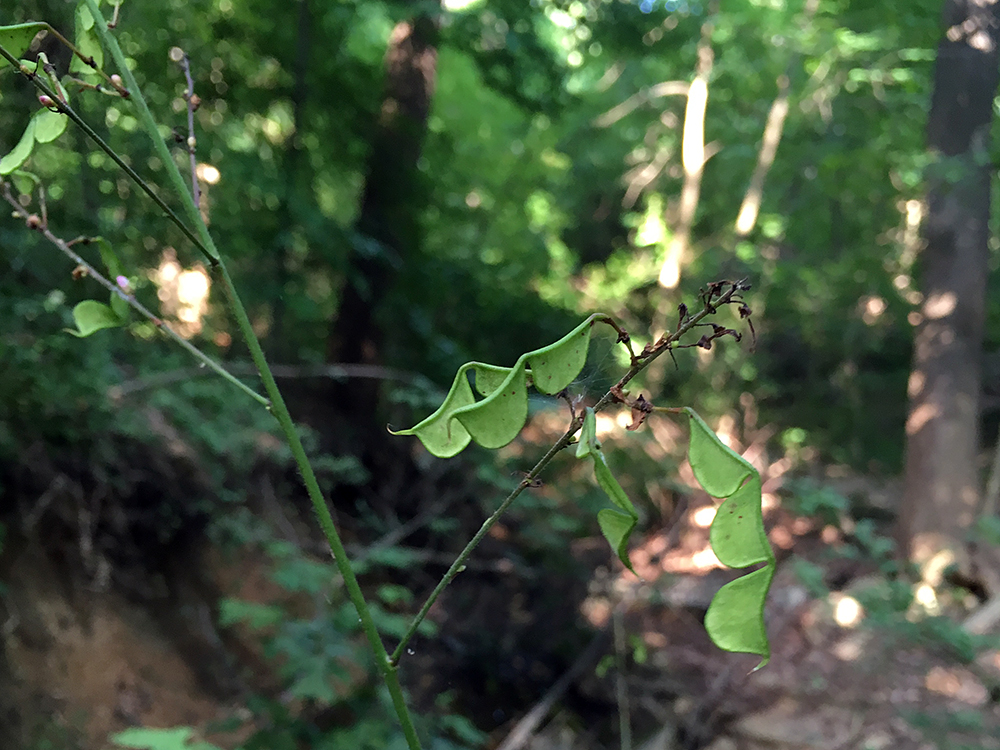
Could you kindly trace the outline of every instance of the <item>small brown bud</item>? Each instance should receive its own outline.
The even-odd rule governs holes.
[[[42,222],[40,217],[36,214],[30,214],[26,220],[26,224],[29,229],[36,230],[42,228]]]
[[[43,106],[50,109],[56,107],[54,100],[47,95],[43,94],[38,97],[39,103]]]
[[[72,272],[72,277],[74,280],[78,280],[88,275],[88,269],[83,265],[77,265]]]
[[[117,74],[112,74],[110,77],[111,83],[117,87],[121,87],[123,85],[121,76]]]
[[[200,106],[202,102],[201,98],[196,94],[191,94],[189,100],[192,107],[194,111],[197,111]]]

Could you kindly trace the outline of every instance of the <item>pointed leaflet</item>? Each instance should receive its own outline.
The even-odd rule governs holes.
[[[578,458],[591,457],[598,484],[616,506],[622,510],[604,509],[598,512],[598,522],[603,535],[623,563],[630,571],[635,572],[628,557],[628,543],[630,536],[638,521],[638,515],[633,505],[607,465],[596,439],[596,415],[592,408],[588,407],[585,412],[584,423],[581,430],[576,454]]]
[[[34,22],[0,27],[0,45],[13,55],[18,56],[27,50],[35,36],[47,27],[46,23]],[[0,69],[11,63],[5,58],[0,57]]]
[[[452,421],[451,415],[457,409],[476,402],[466,372],[473,363],[469,363],[460,368],[442,405],[432,414],[412,428],[399,431],[388,430],[393,435],[416,435],[431,454],[443,458],[454,456],[466,447],[472,438],[461,424]]]
[[[486,448],[493,449],[503,447],[512,441],[524,426],[527,416],[527,399],[526,372],[522,356],[501,383],[482,401],[457,409],[452,413],[451,422],[460,422],[476,442]]]
[[[96,244],[110,279],[117,280],[125,275],[125,269],[109,242],[101,236],[91,239],[91,244]],[[123,295],[126,292],[117,290],[110,293],[110,306],[123,324],[128,321],[129,313],[129,304]]]
[[[757,669],[767,663],[770,653],[763,618],[765,600],[774,573],[775,561],[763,524],[761,505],[761,484],[759,475],[750,463],[728,448],[692,409],[684,409],[690,418],[691,429],[689,460],[696,477],[708,493],[717,498],[727,498],[717,511],[710,532],[711,547],[721,562],[731,567],[745,567],[763,562],[765,566],[723,586],[712,601],[705,622],[706,630],[715,644],[725,650],[758,654],[763,658]]]
[[[533,383],[536,389],[545,394],[556,394],[566,388],[578,376],[586,361],[592,325],[598,315],[592,315],[571,332],[555,343],[527,354],[528,364],[531,369]]]

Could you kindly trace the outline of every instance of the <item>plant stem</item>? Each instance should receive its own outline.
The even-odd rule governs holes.
[[[88,275],[111,292],[122,298],[134,309],[153,323],[156,328],[191,354],[205,366],[215,372],[265,407],[270,407],[270,402],[230,373],[224,367],[181,336],[136,299],[134,295],[128,294],[109,279],[104,276],[81,256],[65,241],[52,233],[45,224],[36,229],[51,243],[59,249],[79,266],[85,269]],[[30,215],[13,197],[6,182],[0,182],[0,188],[4,200],[13,207],[15,213],[27,222]]]
[[[402,654],[437,598],[457,575],[474,549],[506,510],[523,491],[528,488],[557,454],[570,444],[583,423],[583,417],[575,417],[567,430],[504,500],[466,545],[412,620],[407,630],[389,660],[394,665],[398,664]],[[649,350],[635,356],[626,340],[633,363],[623,377],[593,406],[596,413],[620,398],[615,393],[621,393],[623,387],[658,357],[668,350],[706,317],[716,312],[718,308],[732,301],[734,295],[741,291],[743,282],[733,282],[727,291],[713,301],[710,297],[706,298],[703,309],[688,318],[672,333],[663,337]],[[622,331],[618,326],[613,325],[621,337]],[[603,322],[609,322],[600,317],[594,318]]]
[[[232,311],[271,401],[271,411],[277,420],[300,472],[319,524],[327,541],[350,598],[360,618],[363,630],[375,657],[376,664],[388,688],[407,743],[411,750],[420,750],[421,746],[399,682],[395,664],[391,663],[345,550],[296,428],[272,374],[246,311],[226,267],[177,166],[160,134],[139,87],[116,40],[109,32],[96,0],[85,0],[103,45],[111,54],[130,91],[130,101],[134,102],[141,122],[159,154],[182,205],[200,240],[200,247],[219,276]]]
[[[137,184],[182,232],[197,247],[211,260],[210,256],[200,240],[174,211],[155,192],[149,184],[108,145],[78,113],[36,74],[22,69],[20,61],[0,44],[0,55],[13,64],[40,91],[51,99],[55,107],[69,118]]]

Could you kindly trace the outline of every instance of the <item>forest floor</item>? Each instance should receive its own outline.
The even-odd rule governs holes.
[[[760,452],[768,532],[780,560],[765,614],[773,652],[768,666],[755,672],[756,658],[719,651],[706,637],[701,619],[714,591],[735,574],[720,567],[707,542],[713,501],[694,491],[687,492],[683,516],[637,539],[631,555],[639,576],[608,566],[603,540],[577,539],[572,558],[598,572],[578,587],[526,565],[515,534],[490,537],[480,552],[480,566],[463,575],[431,614],[441,632],[417,642],[415,655],[401,670],[418,706],[430,706],[441,690],[460,693],[459,707],[489,734],[488,748],[540,750],[631,748],[642,750],[910,750],[1000,748],[1000,646],[971,651],[956,620],[890,612],[891,583],[874,558],[830,553],[851,547],[852,526],[827,524],[789,513],[778,500],[782,461],[766,462]],[[235,555],[220,553],[203,537],[183,558],[204,575],[148,582],[166,592],[156,607],[102,584],[100,570],[84,585],[68,560],[51,555],[51,545],[27,538],[7,544],[0,562],[5,583],[2,668],[28,743],[23,750],[106,750],[110,733],[134,726],[208,726],[228,717],[250,718],[242,698],[248,688],[278,693],[281,685],[252,632],[236,627],[221,634],[214,621],[219,593],[258,603],[290,602],[288,593],[275,584],[267,558],[251,545]],[[846,495],[863,494],[872,505],[892,505],[892,486],[832,468],[824,480]],[[656,427],[650,437],[662,447],[676,441],[677,435]],[[235,747],[244,734],[210,735],[222,747]],[[573,629],[579,634],[569,650],[553,637]],[[308,538],[308,513],[291,521]],[[551,609],[535,609],[541,589]],[[680,481],[692,485],[689,468],[680,467]],[[540,427],[531,437],[543,442],[548,432]],[[632,736],[628,743],[618,741],[624,726]],[[565,591],[566,600],[552,602],[554,592]],[[480,669],[485,659],[501,666]]]

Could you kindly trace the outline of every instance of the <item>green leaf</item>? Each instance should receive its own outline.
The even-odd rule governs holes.
[[[67,329],[69,333],[81,338],[89,336],[99,330],[121,326],[123,321],[109,306],[94,300],[86,300],[77,304],[73,310],[73,316],[78,330]]]
[[[605,458],[596,439],[596,414],[592,408],[587,407],[579,438],[577,458],[591,456],[597,483],[616,507],[621,510],[605,509],[598,512],[598,522],[603,535],[624,565],[631,571],[635,573],[628,556],[628,540],[638,521],[638,515],[632,503],[607,466]]]
[[[761,490],[759,478],[756,474],[730,497],[724,501],[717,511],[710,530],[710,542],[720,562],[731,568],[741,568],[771,560],[772,554],[763,524],[761,509]]]
[[[774,563],[729,582],[718,591],[712,601],[705,616],[705,628],[713,642],[721,649],[733,652],[758,654],[763,658],[754,670],[759,669],[766,665],[770,657],[770,650],[763,617],[763,605],[775,571]]]
[[[578,439],[576,458],[582,458],[588,456],[592,450],[599,447],[596,437],[596,414],[593,409],[588,407],[585,411],[584,420]]]
[[[477,443],[486,448],[493,449],[503,447],[512,441],[524,426],[527,416],[527,389],[526,382],[527,374],[522,357],[500,385],[482,401],[456,409],[452,414],[451,421],[460,423]]]
[[[630,535],[637,523],[637,519],[614,510],[608,509],[603,509],[598,512],[598,521],[602,534],[616,553],[621,561],[631,572],[635,573],[628,556],[628,543]]]
[[[471,436],[461,423],[451,421],[453,411],[476,402],[466,372],[473,365],[469,363],[460,368],[449,392],[441,406],[432,414],[412,428],[399,431],[388,430],[393,435],[413,435],[419,438],[427,450],[433,455],[443,458],[454,456],[466,447],[471,440]]]
[[[763,619],[764,606],[775,568],[775,560],[763,523],[761,504],[761,479],[751,464],[726,446],[692,409],[684,409],[690,418],[691,429],[689,460],[699,482],[711,496],[725,499],[717,511],[710,530],[710,543],[719,561],[730,567],[742,568],[761,563],[765,566],[724,585],[713,599],[705,619],[706,630],[715,644],[724,650],[757,654],[763,657],[756,669],[763,667],[770,658],[770,650]]]
[[[553,344],[528,354],[528,364],[531,370],[534,387],[542,393],[555,394],[566,388],[578,376],[586,361],[592,324],[597,316],[591,316],[563,338]]]
[[[94,22],[93,17],[85,3],[81,2],[77,6],[75,13],[76,30],[88,31],[93,28]]]
[[[54,140],[65,131],[69,119],[62,113],[45,108],[35,113],[32,119],[35,123],[34,138],[39,143],[47,143]]]
[[[507,368],[480,363],[470,363],[475,375],[474,380],[475,389],[482,396],[487,397],[500,387],[510,374],[512,368]]]
[[[27,23],[0,27],[0,45],[13,55],[18,56],[27,50],[35,36],[47,27],[46,23],[36,22]],[[6,58],[0,57],[0,68],[10,64]]]
[[[120,747],[135,748],[139,750],[220,750],[217,746],[206,742],[197,742],[193,744],[189,744],[194,733],[192,727],[177,727],[168,729],[133,728],[127,729],[111,737],[111,741]]]
[[[707,493],[717,498],[723,498],[731,496],[755,470],[751,464],[727,447],[697,414],[692,409],[685,409],[691,420],[691,428],[689,458],[695,476]]]
[[[109,241],[102,237],[98,236],[91,240],[91,244],[96,244],[103,263],[108,273],[109,278],[115,279],[119,276],[124,276],[125,272],[124,267]]]
[[[7,154],[0,161],[0,175],[7,175],[22,165],[31,154],[35,143],[35,137],[36,119],[33,117],[29,122],[17,145]]]
[[[412,428],[398,431],[388,430],[395,435],[413,435],[418,437],[430,453],[439,457],[452,457],[462,450],[473,440],[487,448],[499,448],[511,442],[522,429],[527,418],[527,365],[531,366],[530,374],[535,387],[543,393],[552,394],[560,392],[578,376],[585,363],[593,321],[607,317],[595,313],[554,344],[523,354],[512,368],[473,362],[464,364],[459,370],[444,403],[432,414]],[[474,372],[475,391],[484,397],[478,402],[466,376],[470,369]]]
[[[93,28],[92,18],[90,28],[84,28],[80,21],[81,17],[90,16],[89,11],[77,13],[77,23],[75,45],[84,58],[93,58],[97,70],[103,66],[103,51]],[[79,74],[95,74],[95,69],[74,54],[69,67],[69,72]]]

